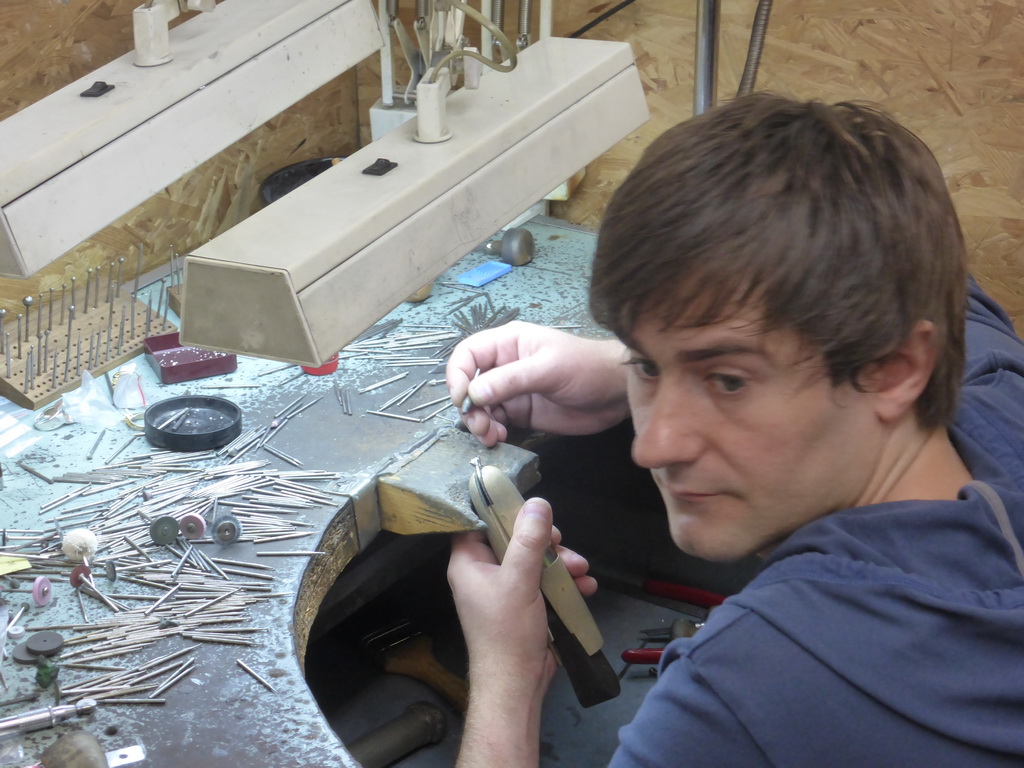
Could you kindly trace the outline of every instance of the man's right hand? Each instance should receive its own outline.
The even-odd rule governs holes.
[[[468,393],[474,407],[462,415],[467,428],[488,447],[506,439],[508,426],[524,427],[566,435],[592,434],[614,426],[629,415],[626,397],[625,347],[618,341],[585,339],[557,330],[521,322],[512,322],[498,328],[477,333],[461,342],[451,354],[447,367],[447,386],[454,402],[460,409]]]

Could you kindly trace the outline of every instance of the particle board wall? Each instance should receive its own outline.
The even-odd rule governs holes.
[[[1024,330],[1024,3],[963,0],[907,0],[879,3],[851,0],[775,0],[757,87],[797,98],[831,101],[866,99],[881,105],[924,139],[940,161],[962,223],[974,273],[990,293],[1008,309],[1020,331]],[[610,194],[655,134],[691,115],[696,0],[636,0],[584,35],[588,38],[630,41],[633,47],[652,113],[650,122],[592,164],[581,187],[569,202],[556,205],[555,214],[595,228]],[[720,46],[719,95],[721,100],[734,94],[743,66],[756,0],[722,0]],[[557,5],[556,34],[568,34],[605,12],[613,3],[591,4],[585,0],[568,0]]]
[[[27,280],[0,279],[0,306],[13,313],[24,311],[21,298],[60,289],[74,275],[81,282],[90,268],[100,268],[106,281],[109,262],[125,257],[124,279],[127,283],[134,277],[137,244],[144,244],[142,272],[167,263],[172,248],[182,253],[199,246],[258,208],[258,184],[273,171],[290,163],[316,157],[349,154],[358,147],[355,71],[338,77],[220,153]],[[131,12],[142,0],[4,0],[0,5],[0,120],[133,49]]]
[[[960,213],[975,273],[1022,326],[1024,309],[1024,3],[922,0],[881,3],[829,0],[776,0],[757,86],[799,98],[867,99],[882,105],[919,134],[937,154]],[[22,295],[39,293],[124,255],[140,241],[146,244],[146,269],[165,260],[172,244],[182,251],[200,244],[252,209],[259,179],[284,163],[352,150],[358,129],[352,111],[358,102],[365,123],[366,108],[380,91],[372,85],[376,56],[361,67],[359,95],[353,74],[339,78],[210,161],[28,281],[0,280],[0,306],[17,312]],[[636,0],[584,34],[586,38],[624,40],[632,43],[652,111],[651,121],[591,165],[582,186],[568,203],[555,205],[554,213],[577,223],[597,227],[608,197],[654,136],[691,113],[696,0]],[[0,118],[130,49],[130,12],[136,0],[8,0],[0,6]],[[742,67],[756,0],[721,0],[719,94],[723,99],[734,93]],[[556,4],[555,34],[570,35],[617,4],[564,0]]]
[[[775,0],[757,87],[797,98],[833,101],[860,99],[878,103],[922,137],[937,156],[960,215],[974,274],[1024,328],[1024,3],[965,0],[906,0],[871,4],[854,0]],[[620,8],[617,1],[562,0],[555,3],[554,34],[571,35],[608,12],[615,12],[583,34],[584,38],[628,41],[633,47],[651,111],[651,120],[589,166],[586,177],[569,202],[553,204],[553,213],[572,222],[596,228],[610,195],[655,135],[692,114],[696,0],[636,0]],[[720,0],[719,100],[734,95],[744,62],[757,0]],[[368,106],[379,94],[375,56],[360,72],[360,102]],[[506,22],[513,28],[518,3],[506,5]]]

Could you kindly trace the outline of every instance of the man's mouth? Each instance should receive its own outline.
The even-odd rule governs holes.
[[[707,492],[699,491],[687,488],[680,488],[666,487],[666,489],[672,497],[680,500],[697,502],[721,495],[714,492]]]

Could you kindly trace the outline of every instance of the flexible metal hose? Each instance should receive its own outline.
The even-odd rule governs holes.
[[[746,61],[739,85],[737,96],[743,96],[753,92],[772,8],[772,0],[759,0],[752,26]]]
[[[504,0],[492,0],[491,11],[491,21],[499,30],[504,30]]]
[[[527,45],[529,41],[529,30],[532,0],[520,0],[518,27],[518,37],[517,44],[521,49]]]
[[[501,57],[497,63],[489,58],[471,50],[463,48],[452,51],[434,65],[426,76],[426,82],[431,83],[444,66],[456,58],[467,57],[477,60],[496,71],[509,72],[517,66],[518,60],[516,48],[503,32],[481,12],[460,0],[449,0],[452,8],[459,10],[489,30],[493,36],[494,42],[500,51]]]

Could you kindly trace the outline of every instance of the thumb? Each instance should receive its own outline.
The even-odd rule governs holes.
[[[545,554],[551,544],[552,534],[552,511],[547,501],[535,497],[525,502],[517,517],[510,542],[501,567],[508,571],[516,588],[524,593],[536,593],[539,589]]]

